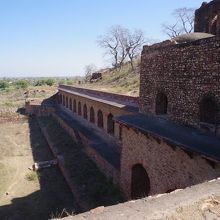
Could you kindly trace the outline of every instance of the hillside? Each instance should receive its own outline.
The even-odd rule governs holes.
[[[135,67],[133,71],[129,63],[124,64],[120,69],[114,70],[110,70],[103,72],[102,77],[102,79],[97,82],[90,83],[88,82],[82,83],[81,85],[77,85],[77,87],[89,88],[92,89],[110,92],[114,93],[118,93],[128,95],[135,96],[139,96],[139,87],[140,81],[139,77],[140,77],[139,73],[140,65],[140,59],[137,59],[135,63]]]

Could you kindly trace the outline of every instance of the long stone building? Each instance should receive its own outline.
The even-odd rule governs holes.
[[[195,31],[200,31],[191,34],[180,36],[174,39],[150,46],[144,46],[141,58],[140,89],[140,97],[138,98],[85,89],[68,86],[60,85],[56,97],[57,103],[56,108],[49,108],[49,114],[53,115],[74,139],[80,141],[85,147],[87,153],[96,163],[105,175],[113,179],[114,183],[119,185],[127,199],[133,199],[156,194],[170,192],[176,189],[183,188],[220,177],[220,63],[219,0],[215,0],[209,3],[203,4],[195,13]],[[27,104],[27,112],[40,115],[44,113],[48,108],[42,104],[41,109]]]

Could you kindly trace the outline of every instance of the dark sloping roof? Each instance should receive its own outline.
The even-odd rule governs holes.
[[[203,133],[198,130],[193,128],[180,125],[172,122],[165,119],[151,116],[146,116],[142,114],[137,114],[135,115],[128,115],[117,117],[116,116],[115,120],[120,123],[139,130],[141,132],[146,133],[146,132],[154,136],[160,137],[167,141],[174,144],[178,147],[180,147],[188,151],[197,153],[213,159],[220,162],[220,139],[215,136],[211,134]]]

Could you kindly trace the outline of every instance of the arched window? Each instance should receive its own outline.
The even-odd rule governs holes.
[[[101,110],[99,110],[97,115],[98,119],[98,127],[103,128],[103,114]]]
[[[90,122],[95,123],[95,115],[93,107],[91,107],[90,110]]]
[[[82,115],[81,108],[81,102],[78,102],[78,115],[82,116],[80,115]]]
[[[110,113],[107,118],[107,131],[109,134],[113,134],[114,136],[114,123],[113,118],[114,116]]]
[[[60,93],[58,96],[59,104],[62,104],[62,95]]]
[[[86,104],[84,104],[83,109],[83,116],[86,120],[88,118],[87,113],[87,108]]]
[[[142,165],[141,164],[137,164],[132,167],[131,184],[131,198],[133,199],[137,199],[142,198],[148,196],[148,195],[150,191],[150,180],[148,175],[146,171]]]
[[[64,107],[65,105],[65,96],[63,94],[63,103],[62,103]]]
[[[158,93],[156,97],[156,106],[155,111],[157,115],[163,115],[167,114],[167,109],[168,103],[167,96],[163,93]]]
[[[66,105],[65,105],[67,109],[68,107],[68,97],[66,97]]]
[[[71,112],[72,110],[72,98],[70,98],[70,107],[69,105]]]
[[[217,124],[218,122],[218,108],[217,103],[214,97],[212,96],[206,96],[201,100],[200,105],[200,121],[203,122],[211,124]]]
[[[76,100],[74,98],[73,105],[73,112],[77,113],[76,112]]]

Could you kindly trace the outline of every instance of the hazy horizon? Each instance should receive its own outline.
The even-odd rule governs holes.
[[[55,76],[70,77],[84,74],[84,66],[93,63],[99,68],[103,68],[109,66],[103,51],[96,43],[97,36],[105,34],[109,27],[116,25],[120,25],[132,29],[138,28],[143,30],[147,38],[158,40],[163,40],[167,38],[161,31],[161,24],[167,22],[172,22],[172,13],[174,9],[182,7],[189,7],[198,8],[203,2],[198,0],[193,1],[185,0],[173,1],[175,0],[165,1],[160,0],[148,2],[144,0],[122,0],[118,1],[114,0],[105,1],[101,0],[94,0],[89,2],[85,0],[64,0],[60,1],[56,0],[21,0],[17,1],[7,0],[0,0],[1,5],[0,10],[0,24],[1,28],[0,43],[0,77],[50,77]]]

